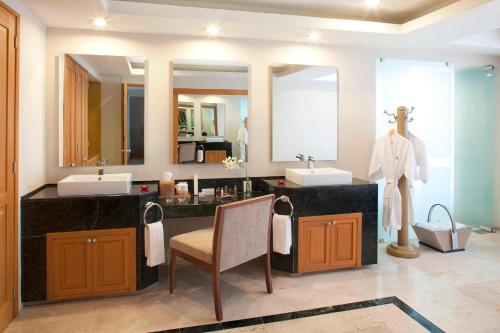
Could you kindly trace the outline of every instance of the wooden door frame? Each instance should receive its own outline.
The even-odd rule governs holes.
[[[15,85],[14,120],[15,126],[14,130],[15,134],[14,161],[16,163],[16,167],[14,177],[14,258],[14,286],[16,289],[16,293],[14,301],[14,312],[13,316],[17,317],[19,310],[19,296],[20,292],[18,275],[19,277],[19,253],[18,249],[19,243],[19,185],[18,181],[19,159],[19,72],[20,50],[20,15],[15,11],[4,3],[0,1],[0,6],[15,16],[16,25],[15,32],[17,41],[15,47]]]
[[[177,111],[179,103],[178,99],[180,94],[197,95],[221,95],[244,96],[248,96],[248,89],[202,89],[180,88],[173,88],[172,93],[173,100],[172,105],[173,107],[172,112],[173,116],[172,131],[172,163],[177,165],[178,145],[178,113]]]
[[[121,144],[122,148],[121,153],[122,165],[128,165],[128,151],[127,153],[128,145],[128,89],[128,83],[125,81],[121,83],[122,95],[122,103],[121,107],[122,111],[122,125],[121,131],[122,137]]]

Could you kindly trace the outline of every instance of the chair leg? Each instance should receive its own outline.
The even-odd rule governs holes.
[[[213,284],[214,300],[214,304],[216,315],[217,320],[220,321],[223,319],[220,290],[220,272],[216,271],[215,267],[214,267],[212,272],[213,278]]]
[[[271,259],[269,251],[268,253],[264,255],[264,260],[265,272],[266,284],[268,294],[273,292],[272,282],[271,269]]]
[[[169,272],[169,289],[170,293],[173,293],[174,273],[174,269],[176,258],[176,254],[174,249],[170,247],[169,252],[170,257]]]

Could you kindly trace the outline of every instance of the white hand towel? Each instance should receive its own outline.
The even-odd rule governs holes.
[[[290,254],[290,248],[292,244],[292,235],[291,220],[289,216],[285,215],[281,215],[275,214],[273,217],[273,251],[280,253],[285,255]]]
[[[165,256],[164,237],[163,226],[162,222],[154,222],[156,223],[147,224],[144,230],[145,244],[145,255],[147,259],[147,264],[149,267],[153,267],[163,263],[165,263]]]

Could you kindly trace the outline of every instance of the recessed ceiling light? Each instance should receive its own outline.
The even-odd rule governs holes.
[[[318,42],[321,38],[321,36],[319,32],[311,32],[308,36],[308,40],[312,42]]]
[[[107,21],[103,18],[95,18],[93,22],[96,27],[101,28],[107,25]]]
[[[212,24],[206,27],[206,33],[210,36],[217,36],[219,34],[220,30],[220,28],[216,25]]]
[[[368,7],[372,8],[377,6],[378,5],[380,1],[378,0],[367,0],[366,2]]]

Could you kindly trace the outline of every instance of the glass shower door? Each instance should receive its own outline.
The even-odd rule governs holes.
[[[454,197],[454,214],[457,222],[476,227],[482,226],[492,226],[493,218],[493,185],[494,151],[494,75],[493,70],[487,71],[482,68],[456,70],[455,79],[455,158]]]

